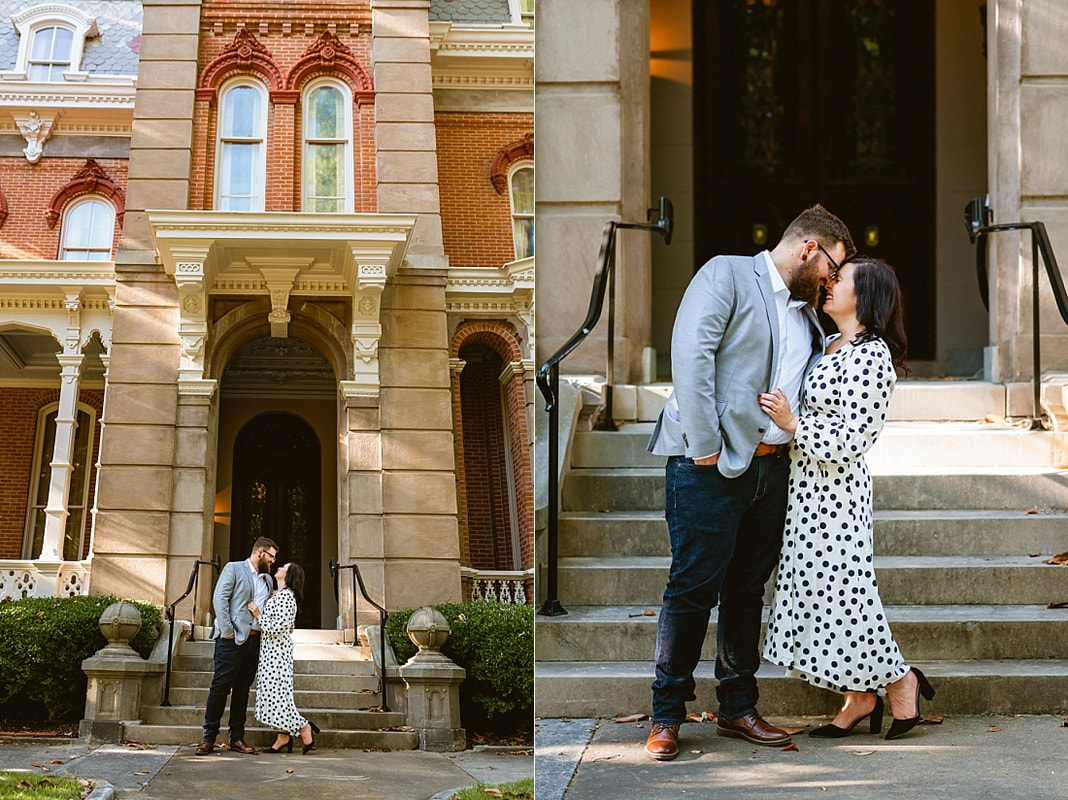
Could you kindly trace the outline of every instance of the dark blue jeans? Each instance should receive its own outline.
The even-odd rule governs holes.
[[[203,740],[214,742],[219,732],[222,715],[226,706],[227,696],[231,695],[229,722],[229,742],[243,740],[245,735],[245,724],[250,690],[255,678],[259,663],[260,635],[252,634],[243,644],[237,645],[234,639],[215,639],[213,680],[208,694],[203,729]]]
[[[678,723],[686,717],[685,702],[695,699],[694,671],[698,663],[712,608],[718,606],[716,677],[720,716],[733,720],[756,711],[761,615],[764,586],[777,563],[785,519],[789,473],[788,447],[775,453],[754,458],[748,470],[736,479],[723,478],[716,466],[696,466],[690,458],[670,457],[666,467],[666,515],[671,541],[672,561],[658,624],[653,691],[653,722]]]

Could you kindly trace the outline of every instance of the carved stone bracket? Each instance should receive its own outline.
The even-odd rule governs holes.
[[[388,278],[387,254],[354,253],[357,265],[353,309],[354,309],[351,334],[353,345],[353,372],[354,382],[377,396],[379,382],[378,344],[382,334],[381,319],[381,296]]]
[[[178,332],[181,344],[179,382],[200,381],[204,378],[204,348],[208,333],[207,312],[207,301],[205,283],[205,264],[209,248],[188,248],[176,253],[176,258],[174,279],[178,289],[180,320]]]
[[[81,331],[80,315],[82,306],[80,289],[72,288],[64,288],[64,304],[67,314],[67,325],[64,346],[64,355],[71,356],[80,355]]]
[[[291,292],[294,286],[295,277],[301,272],[301,267],[281,268],[260,266],[259,271],[263,277],[265,286],[268,290],[272,308],[268,315],[271,331],[271,336],[278,338],[286,338],[288,334],[288,325],[291,320],[291,316],[287,309]]]
[[[21,134],[27,141],[27,146],[22,150],[30,164],[38,163],[43,154],[43,145],[51,134],[53,126],[60,113],[58,110],[50,110],[43,115],[31,110],[28,114],[13,114],[14,119]]]

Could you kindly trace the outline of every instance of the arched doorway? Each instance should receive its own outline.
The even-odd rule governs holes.
[[[307,581],[304,592],[304,606],[296,624],[302,627],[320,627],[320,581],[321,540],[319,499],[321,492],[320,443],[312,428],[298,416],[284,412],[268,412],[256,416],[242,427],[234,443],[233,466],[231,559],[247,558],[253,542],[261,535],[270,538],[279,544],[279,564],[294,561],[304,567]]]

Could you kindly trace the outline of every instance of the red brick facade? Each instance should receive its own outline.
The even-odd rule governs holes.
[[[499,267],[515,259],[512,233],[510,201],[507,191],[499,195],[491,180],[494,161],[499,151],[533,131],[533,115],[517,113],[449,113],[435,114],[441,208],[444,245],[452,266]]]

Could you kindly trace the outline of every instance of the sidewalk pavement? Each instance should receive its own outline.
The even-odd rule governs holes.
[[[536,800],[655,800],[685,798],[751,800],[931,800],[942,798],[1019,798],[1029,800],[1065,800],[1068,796],[1068,728],[1061,717],[1047,716],[947,717],[941,725],[923,725],[894,742],[857,731],[842,740],[816,740],[799,733],[793,737],[797,751],[755,746],[741,740],[717,736],[714,723],[686,723],[681,727],[680,756],[672,762],[655,762],[642,753],[650,722],[622,723],[601,719],[539,719],[535,726]],[[774,725],[811,728],[826,723],[825,718],[770,718]]]
[[[481,782],[496,784],[533,776],[534,767],[532,751],[513,748],[487,747],[447,754],[412,751],[375,752],[319,749],[311,753],[242,755],[218,747],[212,756],[195,756],[194,746],[90,745],[83,740],[31,742],[5,738],[0,745],[0,771],[25,770],[40,774],[46,771],[89,779],[97,785],[91,800],[275,800],[311,800],[315,798],[349,798],[364,800],[448,800],[455,789]]]

